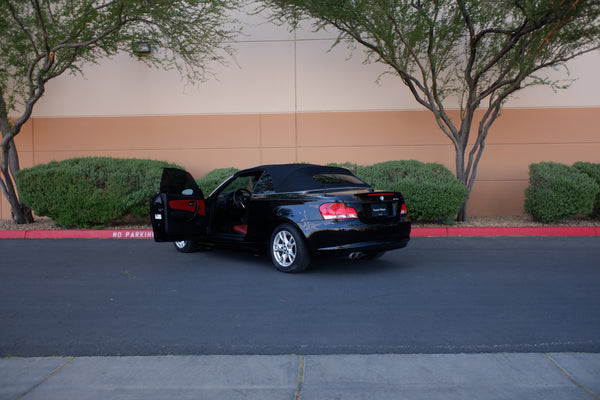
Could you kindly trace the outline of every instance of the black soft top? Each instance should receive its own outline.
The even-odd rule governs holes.
[[[274,164],[260,166],[242,171],[238,174],[244,174],[248,172],[263,172],[263,174],[269,174],[272,181],[273,188],[275,192],[289,192],[340,188],[345,187],[369,188],[369,185],[359,179],[355,176],[347,169],[339,167],[308,164]],[[342,179],[329,179],[332,177]]]

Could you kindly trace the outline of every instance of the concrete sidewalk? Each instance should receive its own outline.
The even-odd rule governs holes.
[[[235,356],[87,357],[0,358],[0,399],[100,399],[138,399],[142,400],[165,399],[255,399],[259,400],[392,399],[465,399],[474,400],[508,399],[581,400],[600,399],[600,354],[578,353],[496,353],[492,354],[327,355]]]

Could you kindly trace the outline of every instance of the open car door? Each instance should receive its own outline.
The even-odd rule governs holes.
[[[174,168],[164,168],[160,186],[160,192],[150,199],[150,213],[154,234],[155,241],[159,242],[185,240],[200,239],[206,236],[207,221],[204,196],[202,192],[191,175],[186,171]]]

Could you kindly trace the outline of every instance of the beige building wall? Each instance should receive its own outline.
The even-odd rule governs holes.
[[[308,29],[294,32],[269,24],[260,16],[243,16],[245,34],[234,45],[238,54],[226,65],[213,65],[216,79],[194,85],[186,83],[177,73],[150,68],[134,57],[124,54],[85,69],[85,77],[66,75],[51,82],[44,97],[36,107],[33,117],[17,139],[22,167],[78,156],[102,155],[159,159],[176,162],[199,177],[213,168],[234,166],[240,168],[261,164],[303,161],[321,163],[349,161],[364,164],[396,159],[416,159],[427,162],[441,162],[454,171],[454,152],[450,143],[435,124],[431,115],[416,103],[406,88],[380,65],[362,63],[362,53],[357,50],[352,54],[342,46],[329,51],[334,36],[326,33],[313,33]],[[547,160],[569,163],[581,160],[600,163],[600,80],[596,72],[600,63],[600,51],[570,62],[571,77],[577,79],[568,90],[555,93],[547,88],[528,88],[509,102],[503,114],[492,128],[469,205],[470,215],[522,215],[529,163]],[[4,199],[1,205],[2,218],[9,218],[10,208]],[[564,71],[550,71],[551,76],[568,78]]]

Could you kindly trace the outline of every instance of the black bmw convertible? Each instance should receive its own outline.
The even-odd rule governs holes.
[[[150,201],[150,212],[155,241],[159,242],[172,241],[179,252],[190,252],[207,245],[234,245],[259,250],[268,250],[276,268],[284,272],[301,272],[309,266],[311,257],[319,254],[368,259],[378,258],[386,251],[405,247],[409,241],[411,226],[406,217],[406,207],[402,193],[376,191],[345,168],[307,164],[281,164],[260,166],[240,171],[227,179],[206,198],[191,175],[180,169],[164,168],[159,192]]]

